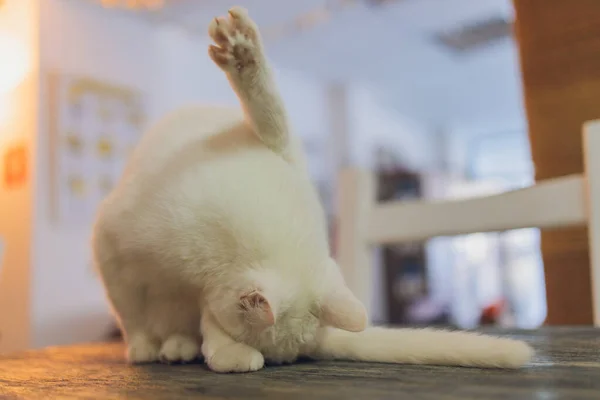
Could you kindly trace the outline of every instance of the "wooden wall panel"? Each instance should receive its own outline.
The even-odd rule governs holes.
[[[519,45],[526,108],[533,160],[536,171],[536,181],[583,171],[582,137],[581,132],[583,123],[588,120],[600,118],[600,0],[514,0],[516,15],[516,34]],[[590,272],[586,229],[575,228],[542,232],[542,249],[547,290],[548,310],[547,324],[592,324]]]

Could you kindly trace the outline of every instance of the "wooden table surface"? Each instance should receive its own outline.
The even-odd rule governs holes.
[[[416,400],[523,399],[600,399],[600,330],[589,328],[544,328],[533,332],[513,332],[505,335],[526,340],[535,347],[537,354],[532,364],[524,369],[511,371],[343,362],[303,362],[291,366],[269,367],[256,373],[219,375],[208,371],[203,364],[127,366],[124,361],[122,344],[116,343],[45,349],[0,357],[0,399],[259,399],[412,399]]]

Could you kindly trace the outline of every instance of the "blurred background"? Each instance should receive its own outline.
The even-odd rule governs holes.
[[[118,178],[128,154],[145,128],[168,112],[190,103],[238,105],[226,79],[207,56],[209,20],[226,12],[233,3],[217,0],[4,0],[0,2],[0,150],[4,168],[0,204],[0,351],[105,339],[115,327],[103,291],[90,263],[89,236],[94,210]],[[237,0],[259,24],[295,133],[302,138],[309,157],[310,168],[329,215],[332,237],[336,234],[336,180],[339,169],[351,164],[377,172],[379,200],[464,198],[501,192],[530,185],[534,182],[518,45],[512,32],[515,14],[511,0],[302,0]],[[535,328],[544,323],[547,314],[546,289],[538,229],[476,234],[378,249],[372,317],[376,323],[447,325],[471,328],[487,323],[506,327]]]

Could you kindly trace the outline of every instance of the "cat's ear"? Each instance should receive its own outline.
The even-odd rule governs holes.
[[[239,307],[244,314],[245,319],[249,324],[259,328],[265,329],[266,328],[274,325],[276,316],[275,311],[271,303],[268,299],[265,294],[258,290],[254,290],[250,292],[242,294],[239,299]]]
[[[321,312],[320,316],[321,322],[325,325],[330,326],[344,330],[354,332],[359,332],[364,330],[367,326],[367,314],[364,306],[342,282],[330,293],[325,296],[321,305]]]

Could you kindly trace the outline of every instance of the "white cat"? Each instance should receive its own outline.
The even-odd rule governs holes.
[[[208,31],[216,44],[209,47],[210,56],[228,77],[246,113],[226,108],[192,108],[172,114],[145,135],[132,157],[120,183],[101,206],[94,231],[94,258],[127,341],[129,362],[187,362],[202,354],[210,369],[219,372],[240,372],[260,370],[266,362],[291,362],[301,355],[321,359],[345,359],[386,362],[516,368],[528,362],[533,352],[524,342],[467,333],[426,330],[367,328],[367,316],[363,306],[347,288],[336,263],[330,258],[324,214],[306,169],[302,151],[290,133],[286,113],[266,59],[258,30],[245,11],[237,6],[225,17],[213,20]]]

